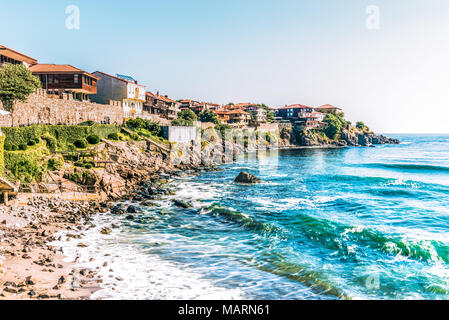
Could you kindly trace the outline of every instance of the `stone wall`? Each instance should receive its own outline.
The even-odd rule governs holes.
[[[15,102],[13,115],[0,115],[0,127],[19,126],[24,126],[34,124],[54,124],[75,125],[88,120],[94,121],[100,123],[123,124],[123,111],[120,103],[116,102],[112,102],[106,105],[88,102],[83,102],[71,99],[71,95],[63,94],[59,96],[46,94],[43,89],[37,89],[35,93],[31,95],[26,102]],[[0,108],[2,106],[0,101]]]

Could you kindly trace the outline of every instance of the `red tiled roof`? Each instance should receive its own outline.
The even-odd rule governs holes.
[[[29,70],[33,73],[38,73],[36,74],[44,73],[42,74],[49,73],[57,74],[64,73],[75,74],[79,73],[87,75],[98,80],[100,79],[100,78],[87,72],[67,64],[63,65],[51,64],[36,64],[31,66],[30,66]]]
[[[336,107],[329,104],[324,104],[326,105],[323,105],[319,107],[315,108],[316,109],[320,110],[321,109],[330,109],[343,110],[340,108]]]
[[[226,113],[229,114],[248,114],[249,116],[249,113],[243,110],[239,109],[234,109],[236,110],[231,110]]]
[[[155,99],[157,99],[162,101],[174,103],[178,103],[178,102],[171,99],[162,95],[153,94],[153,93],[148,91],[147,93],[146,91],[146,95],[148,95],[154,98]]]
[[[13,60],[23,61],[29,64],[36,64],[37,62],[37,60],[21,53],[2,45],[0,45],[0,54],[1,54],[10,58],[15,59]]]

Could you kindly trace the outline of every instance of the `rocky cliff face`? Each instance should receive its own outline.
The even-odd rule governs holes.
[[[349,129],[343,129],[338,139],[332,140],[326,137],[322,131],[293,129],[291,136],[291,144],[299,146],[322,146],[326,145],[335,146],[366,146],[386,144],[400,144],[399,140],[381,135],[376,135],[372,133],[363,132],[351,126]]]

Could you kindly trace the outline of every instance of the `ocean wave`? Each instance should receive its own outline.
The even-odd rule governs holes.
[[[419,164],[395,163],[366,163],[362,164],[355,164],[351,166],[360,167],[375,168],[386,169],[393,169],[403,171],[410,171],[414,172],[418,171],[423,172],[449,173],[449,167],[435,165]]]

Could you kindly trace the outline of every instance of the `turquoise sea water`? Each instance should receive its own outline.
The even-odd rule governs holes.
[[[401,145],[387,145],[374,148],[304,149],[247,155],[235,163],[222,166],[222,171],[205,173],[173,180],[169,186],[178,192],[174,197],[193,202],[194,210],[175,208],[169,200],[158,201],[158,207],[146,208],[137,221],[129,222],[122,217],[98,216],[98,226],[113,223],[121,226],[110,235],[101,235],[97,230],[86,235],[93,251],[97,245],[99,252],[110,251],[114,256],[114,277],[104,270],[106,288],[98,293],[98,298],[177,298],[318,299],[448,299],[449,292],[449,136],[400,135]],[[237,185],[232,181],[241,170],[250,172],[263,179],[264,183],[252,186]],[[118,274],[123,280],[118,284],[114,280]]]

